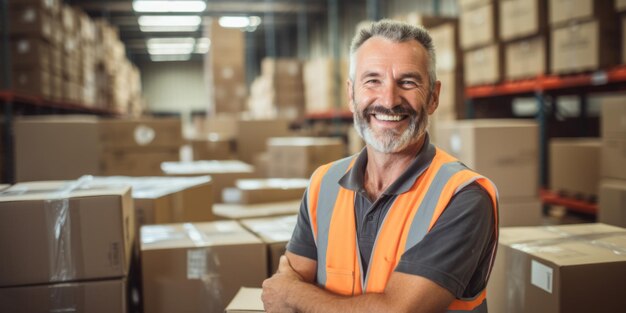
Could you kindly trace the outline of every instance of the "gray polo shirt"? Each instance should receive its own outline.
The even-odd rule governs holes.
[[[404,253],[395,271],[422,276],[447,289],[458,298],[466,298],[475,296],[487,286],[485,278],[488,274],[491,256],[497,243],[494,232],[494,220],[493,207],[488,193],[477,183],[472,183],[464,188],[455,195],[433,227],[423,240]],[[375,239],[386,214],[398,195],[408,191],[415,182],[431,163],[435,154],[435,147],[431,145],[427,136],[424,145],[406,171],[373,203],[369,200],[364,188],[364,175],[367,158],[365,149],[359,153],[353,167],[337,182],[344,188],[355,191],[355,214],[358,245],[364,271],[367,270]],[[306,201],[302,201],[296,228],[287,246],[287,250],[295,254],[317,260],[317,250],[311,229]]]

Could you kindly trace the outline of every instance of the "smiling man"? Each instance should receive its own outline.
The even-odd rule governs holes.
[[[366,148],[356,155],[320,167],[313,175],[303,198],[296,228],[281,260],[278,272],[263,283],[263,301],[268,312],[487,312],[485,290],[497,244],[497,190],[491,182],[430,143],[427,131],[429,116],[436,111],[441,85],[435,74],[435,53],[431,38],[423,28],[393,21],[383,20],[369,25],[357,32],[351,46],[350,77],[347,86],[356,129],[366,142]]]

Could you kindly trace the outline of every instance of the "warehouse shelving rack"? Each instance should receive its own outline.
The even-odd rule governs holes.
[[[540,176],[540,196],[544,205],[562,205],[573,211],[592,215],[597,212],[597,205],[586,200],[571,198],[547,189],[547,159],[548,129],[550,122],[550,109],[554,110],[554,105],[550,108],[547,104],[550,97],[562,95],[576,95],[580,97],[581,109],[579,118],[577,122],[579,127],[569,130],[583,136],[591,134],[587,113],[588,109],[587,95],[596,93],[626,91],[626,65],[621,65],[612,68],[586,73],[567,75],[543,75],[531,79],[516,81],[507,81],[499,84],[471,87],[465,88],[466,108],[466,118],[476,118],[476,108],[484,103],[492,101],[511,102],[513,98],[533,96],[537,106],[537,113],[535,117],[539,126],[540,141],[539,146]]]

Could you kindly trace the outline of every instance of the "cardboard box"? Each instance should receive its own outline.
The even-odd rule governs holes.
[[[256,154],[266,151],[266,140],[272,137],[288,136],[289,132],[289,121],[285,119],[271,119],[261,120],[241,119],[237,122],[238,128],[236,142],[238,157],[241,160],[247,163],[252,163]]]
[[[11,35],[16,35],[43,38],[50,42],[53,42],[53,32],[52,19],[49,14],[40,5],[26,4],[23,6],[19,6],[11,7],[8,14],[11,16],[9,30]]]
[[[598,213],[598,222],[609,224],[621,227],[626,227],[626,180],[608,179],[603,179],[600,184],[599,192]]]
[[[618,38],[618,34],[613,25],[613,20],[594,20],[586,22],[572,22],[566,26],[559,28],[553,28],[551,36],[550,65],[551,73],[567,73],[600,69],[618,63],[619,55],[619,46],[617,42],[614,38]]]
[[[567,194],[574,195],[581,195],[586,197],[598,195],[598,187],[600,179],[601,163],[601,153],[602,143],[599,138],[551,138],[549,145],[549,167],[550,189],[559,192],[563,191]]]
[[[499,202],[499,227],[525,226],[537,226],[542,225],[543,205],[540,199],[535,197],[531,197],[525,199],[505,200]]]
[[[563,312],[573,313],[592,312],[619,312],[626,304],[626,300],[623,296],[623,290],[626,290],[626,255],[618,251],[626,251],[626,229],[600,224],[582,224],[561,226],[501,228],[500,233],[498,253],[487,289],[489,312],[527,313],[536,312],[552,313]]]
[[[101,156],[101,171],[102,175],[112,176],[116,175],[129,176],[162,176],[163,173],[161,167],[162,163],[167,162],[177,162],[180,158],[180,154],[178,146],[173,148],[153,148],[133,149],[129,148],[109,149],[105,150]]]
[[[619,12],[626,11],[626,0],[615,0],[615,10]]]
[[[505,119],[479,119],[450,122],[442,122],[437,125],[437,144],[440,148],[454,156],[470,168],[492,180],[497,187],[501,201],[533,197],[538,197],[539,166],[538,162],[539,150],[539,130],[536,121]]]
[[[177,147],[181,146],[183,142],[182,135],[182,127],[180,118],[140,118],[138,119],[103,119],[100,121],[101,135],[101,139],[104,145],[108,147],[123,148],[153,147]]]
[[[505,71],[505,78],[511,80],[527,78],[533,78],[542,75],[547,74],[548,68],[547,63],[548,55],[546,41],[544,36],[537,37],[509,43],[505,45],[505,62],[506,66]]]
[[[141,233],[141,254],[143,285],[143,300],[145,312],[204,312],[221,313],[234,296],[241,286],[260,287],[267,274],[266,249],[262,242],[234,221],[221,221],[209,223],[177,224],[143,226]]]
[[[494,44],[489,46],[471,51],[464,52],[464,80],[466,85],[470,86],[484,84],[492,84],[497,83],[501,80],[503,68],[502,65],[503,61],[502,52],[502,48],[500,44]]]
[[[626,138],[626,94],[622,93],[612,93],[608,94],[604,94],[595,98],[600,100],[601,114],[601,135],[603,138],[620,139]]]
[[[264,305],[261,299],[262,292],[262,288],[252,288],[242,287],[237,293],[233,299],[228,305],[225,310],[226,313],[264,313]]]
[[[496,6],[497,2],[493,2],[473,9],[461,12],[459,21],[460,35],[460,45],[465,50],[488,45],[496,43],[497,35],[496,25],[498,25]]]
[[[458,2],[459,8],[460,6],[460,11],[464,11],[484,5],[489,4],[495,2],[492,0],[459,0]]]
[[[267,143],[270,157],[269,172],[270,177],[291,178],[308,178],[320,166],[340,159],[345,156],[345,145],[341,139],[337,138],[299,137],[277,137],[275,138],[270,138]]]
[[[42,39],[26,38],[21,38],[11,41],[11,57],[13,68],[38,68],[45,71],[49,71],[51,68],[51,45]]]
[[[547,20],[546,13],[547,9],[547,5],[545,1],[535,0],[501,0],[499,10],[500,17],[499,20],[499,38],[503,41],[508,41],[521,38],[543,34],[546,28]]]
[[[210,177],[206,176],[200,177],[131,177],[116,176],[112,177],[95,177],[90,185],[99,186],[132,185],[132,196],[134,201],[137,229],[142,225],[190,222],[203,222],[215,220],[212,210],[212,183]]]
[[[459,70],[454,72],[437,72],[437,78],[441,83],[441,89],[439,99],[439,104],[435,114],[431,116],[431,120],[435,119],[440,120],[456,120],[459,115],[464,115],[462,109],[464,105],[463,71]]]
[[[626,166],[624,166],[626,159],[626,139],[603,138],[601,151],[602,177],[609,178],[626,179]]]
[[[250,165],[237,160],[212,160],[210,161],[178,162],[166,162],[162,163],[161,168],[165,175],[172,176],[193,176],[210,175],[213,182],[213,195],[216,203],[223,203],[222,194],[223,189],[229,187],[234,187],[237,179],[254,178],[254,168]]]
[[[41,180],[60,180],[75,179],[86,174],[99,174],[99,159],[101,148],[98,139],[98,127],[97,118],[92,116],[38,116],[36,117],[22,117],[15,119],[14,128],[15,142],[15,177],[18,182]],[[80,153],[67,153],[67,151],[75,151],[80,146]]]
[[[0,248],[7,257],[0,258],[0,286],[11,286],[82,280],[125,277],[128,273],[134,234],[134,222],[133,205],[129,187],[93,188],[83,188],[84,180],[65,182],[45,182],[17,184],[2,192],[0,203]]]
[[[449,22],[438,26],[429,28],[429,33],[436,48],[437,62],[437,72],[453,72],[462,69],[462,61],[459,57],[461,54],[459,44],[459,37],[458,22]]]
[[[604,19],[614,19],[614,12],[613,1],[581,0],[549,0],[549,21],[552,26],[561,26],[567,24],[568,21],[577,20]]]
[[[234,138],[222,136],[217,133],[209,133],[206,137],[190,139],[193,152],[193,160],[224,160],[233,159],[234,156],[232,147],[234,144]]]
[[[213,211],[215,215],[227,219],[238,220],[242,219],[259,218],[271,217],[297,214],[299,211],[301,200],[296,201],[292,201],[258,204],[252,204],[248,205],[244,204],[229,204],[217,203],[213,205]]]
[[[236,181],[234,188],[224,188],[222,197],[225,203],[253,204],[294,200],[301,199],[309,183],[309,179],[292,179],[270,178],[268,179],[240,179]]]
[[[43,285],[16,287],[0,288],[0,311],[5,312],[23,313],[30,312],[79,312],[102,313],[128,313],[127,300],[127,283],[124,279],[114,280],[97,281],[74,283],[65,283],[49,285]]]
[[[13,89],[17,92],[24,95],[48,98],[51,94],[50,85],[50,77],[49,73],[46,69],[36,68],[31,68],[29,69],[16,69],[12,71],[13,78],[12,76]]]
[[[297,215],[291,215],[289,216],[285,216],[268,218],[248,219],[241,220],[240,222],[245,228],[249,230],[261,239],[265,243],[267,244],[268,254],[268,270],[267,277],[271,277],[278,269],[280,256],[281,256],[285,253],[287,243],[291,238],[297,222]]]

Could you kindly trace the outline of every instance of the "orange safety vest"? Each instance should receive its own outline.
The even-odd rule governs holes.
[[[354,201],[356,192],[341,187],[337,182],[352,166],[357,157],[349,157],[320,167],[312,176],[307,196],[308,212],[317,249],[317,284],[334,293],[348,296],[367,293],[383,293],[390,276],[398,264],[403,253],[421,241],[434,225],[454,195],[464,187],[473,182],[480,184],[492,198],[493,203],[497,238],[498,213],[497,204],[497,190],[493,183],[486,178],[470,170],[457,160],[440,149],[436,149],[435,155],[430,166],[418,178],[409,191],[399,195],[389,209],[377,234],[366,277],[361,277],[363,272],[356,232]],[[456,299],[448,308],[448,312],[456,311],[486,312],[486,291],[484,290],[473,299]],[[490,267],[495,255],[493,250]]]

